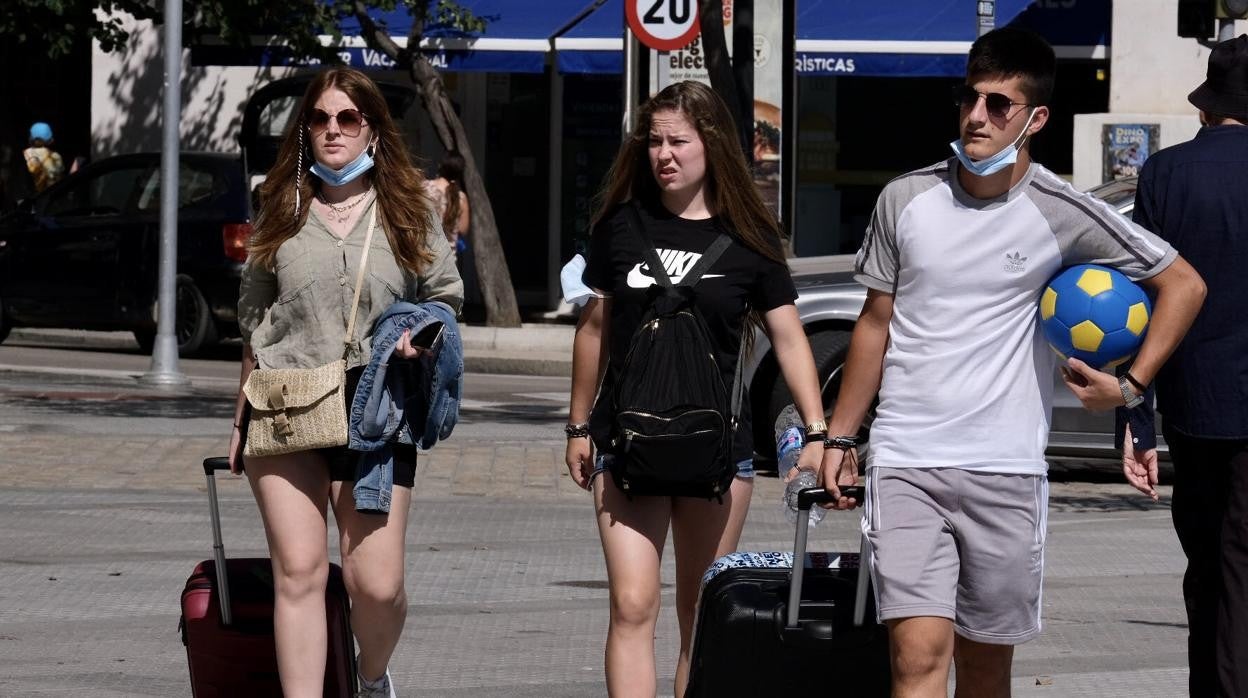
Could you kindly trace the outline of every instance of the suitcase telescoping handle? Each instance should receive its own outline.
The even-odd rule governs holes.
[[[787,609],[786,628],[797,629],[808,534],[808,513],[813,504],[832,502],[831,496],[821,486],[800,490],[798,497],[798,508],[791,580]],[[860,547],[860,561],[856,589],[853,617],[853,622],[856,627],[861,627],[865,621],[866,598],[870,574],[869,567],[869,554],[867,538],[863,535]]]
[[[229,462],[227,457],[208,457],[203,462],[203,468],[206,476],[213,538],[213,548],[220,614],[223,625],[228,627],[232,622],[232,616],[228,580],[221,528],[220,510],[215,479],[215,470],[229,470]]]

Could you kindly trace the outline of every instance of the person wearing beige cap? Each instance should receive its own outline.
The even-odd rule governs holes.
[[[1157,411],[1163,415],[1163,431],[1174,464],[1175,478],[1171,507],[1175,528],[1188,562],[1182,586],[1189,625],[1189,689],[1192,696],[1248,696],[1248,398],[1248,326],[1241,318],[1248,295],[1248,199],[1243,186],[1248,177],[1248,34],[1215,45],[1209,58],[1207,79],[1187,97],[1200,113],[1202,128],[1192,140],[1160,151],[1146,161],[1140,175],[1133,220],[1173,245],[1204,279],[1208,290],[1206,301],[1188,333],[1155,377]],[[1131,485],[1156,498],[1157,468],[1151,401],[1136,408],[1119,410],[1119,433],[1124,452],[1124,472]]]

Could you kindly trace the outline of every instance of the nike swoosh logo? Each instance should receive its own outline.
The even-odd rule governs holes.
[[[639,263],[630,271],[627,277],[627,283],[629,287],[643,289],[648,287],[657,283],[653,276],[650,274],[648,266],[644,263]],[[683,281],[685,274],[672,274],[669,270],[669,277],[673,285],[677,285]],[[704,274],[700,279],[721,278],[725,275],[719,274]]]

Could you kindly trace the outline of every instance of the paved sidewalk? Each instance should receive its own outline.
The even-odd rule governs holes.
[[[177,631],[179,592],[193,564],[211,553],[201,458],[224,453],[233,392],[226,382],[194,386],[191,396],[166,396],[118,378],[0,375],[0,538],[0,695],[189,696],[185,656]],[[406,553],[409,619],[392,666],[400,695],[448,698],[555,698],[604,695],[601,664],[607,621],[606,580],[590,497],[572,485],[563,467],[558,413],[537,405],[494,408],[480,404],[467,412],[453,438],[420,459]],[[1056,470],[1052,487],[1042,636],[1016,651],[1014,696],[1184,696],[1186,626],[1180,591],[1183,557],[1170,526],[1168,486],[1159,505],[1146,501],[1124,485],[1090,482]],[[244,479],[221,477],[227,550],[237,556],[266,555],[257,509]],[[779,512],[780,484],[774,477],[758,477],[741,548],[774,551],[791,546],[792,530]],[[669,695],[677,648],[671,543],[664,552],[662,610],[656,634],[660,695]],[[811,536],[811,549],[857,549],[857,515],[833,513]],[[770,671],[743,657],[743,670]]]
[[[177,631],[178,593],[191,566],[210,552],[204,495],[194,489],[133,490],[5,486],[0,493],[0,657],[0,696],[34,695],[137,696],[188,696],[185,657]],[[402,696],[542,698],[602,695],[601,648],[606,629],[606,583],[588,495],[511,498],[433,496],[421,491],[414,501],[407,550],[409,620],[392,666]],[[1179,594],[1181,559],[1164,509],[1140,506],[1117,487],[1054,486],[1042,637],[1018,649],[1013,682],[1015,696],[1178,696],[1184,693],[1184,620]],[[232,556],[264,555],[265,547],[255,506],[243,481],[223,479],[226,546]],[[791,545],[791,530],[777,511],[778,482],[760,478],[741,547],[771,551]],[[669,695],[677,637],[673,613],[671,543],[664,557],[663,611],[655,634],[662,695]],[[831,516],[812,536],[812,548],[847,549],[856,547],[855,515]],[[743,670],[769,671],[743,657]]]

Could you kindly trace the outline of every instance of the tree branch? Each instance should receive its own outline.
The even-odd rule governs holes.
[[[398,63],[406,67],[405,62],[411,58],[403,55],[404,51],[388,34],[380,28],[368,13],[367,6],[360,0],[353,1],[354,13],[361,26],[361,32],[366,43],[383,52]]]

